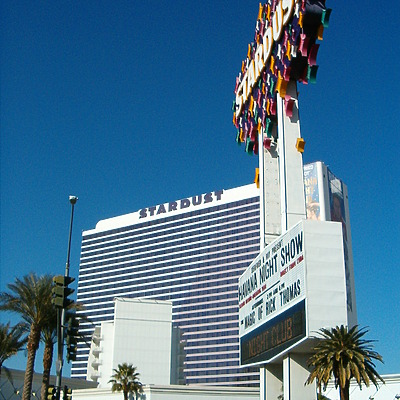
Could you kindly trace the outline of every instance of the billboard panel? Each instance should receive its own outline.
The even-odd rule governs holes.
[[[305,333],[304,327],[305,309],[303,305],[301,312],[293,314],[292,306],[304,300],[306,291],[305,284],[304,239],[303,224],[298,224],[264,249],[251,264],[239,280],[239,334],[241,338],[241,345],[242,363],[254,363],[262,355],[268,354],[272,356],[283,350],[282,339],[289,347],[292,343],[292,339],[304,337]],[[267,340],[259,351],[254,351],[254,342]],[[292,335],[284,334],[285,329],[289,329]],[[274,332],[281,337],[274,340]],[[281,325],[286,322],[295,325]],[[285,313],[290,308],[290,312]]]
[[[317,163],[312,163],[304,166],[303,170],[304,172],[305,201],[306,203],[306,215],[307,219],[317,220],[321,220],[321,209],[319,189],[318,171],[318,167]]]

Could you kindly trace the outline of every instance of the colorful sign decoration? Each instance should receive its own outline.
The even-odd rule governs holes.
[[[236,79],[235,92],[236,97],[233,103],[233,123],[237,129],[236,141],[240,144],[245,143],[245,151],[250,154],[258,154],[258,134],[263,133],[263,147],[270,150],[271,146],[273,127],[276,123],[277,101],[277,94],[284,100],[285,114],[292,118],[295,99],[286,93],[288,82],[292,80],[306,84],[315,82],[318,68],[316,61],[319,45],[317,41],[323,39],[323,30],[328,26],[331,10],[325,7],[325,0],[268,0],[263,6],[260,2],[255,32],[254,42],[248,45],[247,57],[242,63],[241,71]]]

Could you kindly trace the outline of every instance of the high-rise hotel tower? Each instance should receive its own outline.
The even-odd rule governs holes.
[[[260,251],[260,239],[259,190],[253,184],[229,190],[219,190],[140,210],[134,213],[100,221],[93,230],[83,232],[77,299],[84,306],[91,323],[81,322],[81,332],[91,336],[95,326],[104,321],[112,321],[114,316],[114,297],[132,298],[136,297],[171,301],[173,306],[173,325],[179,328],[184,356],[182,384],[236,385],[258,385],[258,369],[239,368],[238,313],[238,278]],[[72,377],[87,378],[87,365],[89,350],[86,345],[79,345],[77,358],[72,367]]]

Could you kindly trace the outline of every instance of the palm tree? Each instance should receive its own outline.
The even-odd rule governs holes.
[[[22,400],[29,400],[31,395],[32,387],[32,382],[36,352],[39,346],[41,332],[43,328],[48,322],[51,317],[49,311],[52,307],[51,301],[52,295],[52,276],[46,275],[39,277],[36,274],[32,273],[24,276],[21,280],[17,278],[15,283],[6,285],[11,292],[4,292],[0,293],[0,310],[15,312],[28,324],[30,328],[27,343],[27,365],[24,380],[24,384]]]
[[[124,396],[124,400],[128,400],[128,395],[133,392],[136,396],[143,391],[141,382],[138,379],[140,374],[136,372],[136,367],[133,367],[132,364],[122,363],[124,364],[118,364],[118,369],[113,369],[114,373],[111,377],[112,379],[107,383],[112,383],[112,392],[118,391],[122,391]]]
[[[43,369],[41,391],[41,398],[45,400],[50,381],[50,375],[54,352],[54,345],[57,341],[57,310],[55,306],[51,306],[53,307],[49,310],[50,318],[47,324],[42,329],[41,336],[41,340],[44,344],[43,363]],[[68,308],[67,312],[75,319],[87,321],[90,321],[88,317],[82,312],[80,313],[78,319],[74,312],[78,311],[82,311],[85,309],[81,304],[74,302]],[[78,341],[86,343],[84,335],[78,332],[77,337]]]
[[[9,358],[17,353],[23,347],[27,340],[27,339],[23,337],[24,333],[23,328],[19,325],[10,328],[10,324],[9,322],[5,324],[0,323],[0,375],[3,363]]]
[[[330,330],[325,328],[319,329],[322,337],[314,349],[315,353],[308,361],[308,365],[313,368],[305,384],[311,384],[316,378],[318,387],[324,385],[324,391],[333,374],[335,387],[339,389],[341,400],[349,400],[350,379],[354,378],[361,389],[363,383],[368,387],[371,381],[378,389],[378,379],[384,383],[384,379],[377,373],[373,360],[378,360],[382,362],[382,357],[376,352],[372,350],[371,340],[363,339],[363,336],[368,332],[367,328],[358,329],[358,326],[354,326],[350,330],[342,325]]]
[[[50,377],[51,367],[53,362],[54,346],[57,340],[57,314],[56,309],[54,306],[51,311],[53,314],[53,318],[49,321],[47,325],[42,328],[41,336],[41,340],[44,344],[43,361],[43,369],[41,391],[41,399],[46,399],[47,392],[50,382]]]

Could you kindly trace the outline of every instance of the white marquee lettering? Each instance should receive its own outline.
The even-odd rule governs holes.
[[[283,28],[283,13],[281,1],[276,7],[275,13],[272,17],[273,38],[275,42],[279,40],[281,36]]]
[[[271,26],[268,26],[264,35],[263,40],[263,47],[264,51],[263,52],[264,60],[264,64],[266,64],[271,54],[272,50],[273,41],[272,28]]]
[[[255,54],[255,58],[254,62],[255,68],[255,72],[256,76],[260,76],[265,66],[265,64],[263,60],[263,51],[264,47],[262,46],[258,46]]]
[[[293,14],[294,8],[294,0],[282,0],[283,20],[283,26],[286,26]]]
[[[256,82],[256,76],[255,69],[254,60],[251,60],[249,67],[247,71],[247,75],[248,79],[247,88],[246,98],[248,98],[251,92],[251,90],[255,84]]]

